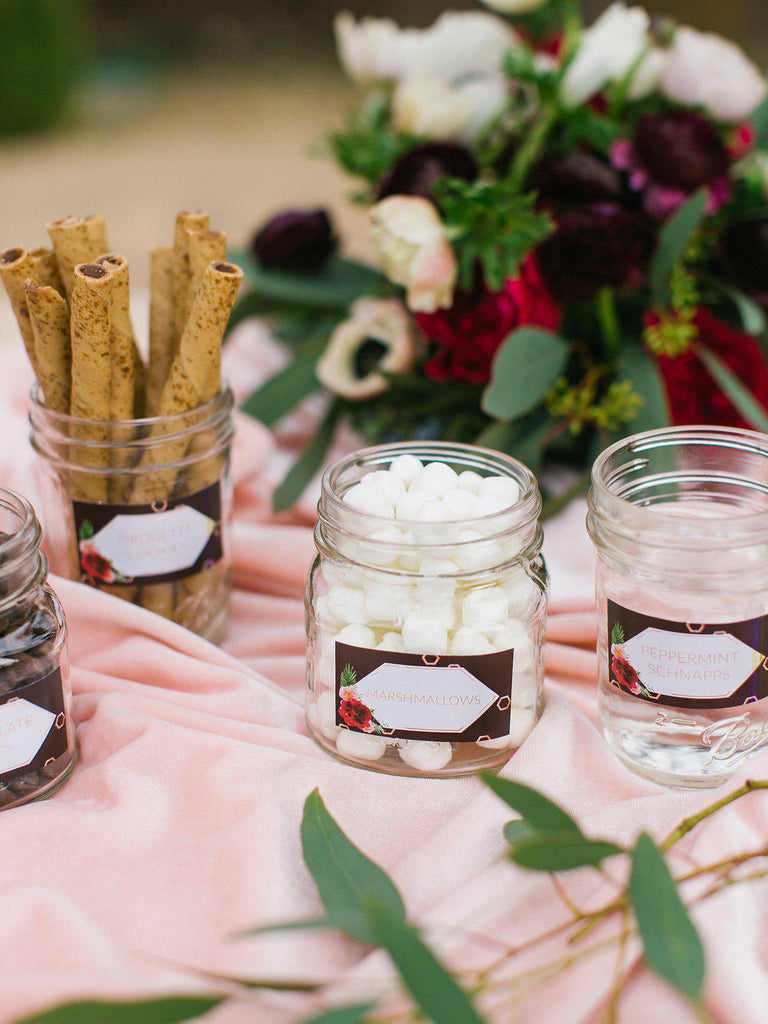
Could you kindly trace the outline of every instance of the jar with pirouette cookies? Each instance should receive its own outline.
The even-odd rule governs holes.
[[[548,581],[541,555],[540,496],[535,477],[523,464],[502,454],[468,445],[412,442],[365,448],[331,466],[323,477],[315,537],[318,554],[308,578],[305,597],[308,640],[308,730],[325,750],[348,763],[386,773],[413,776],[454,776],[497,767],[508,760],[538,722],[543,706],[543,647]]]
[[[67,649],[67,627],[62,605],[47,581],[47,561],[40,549],[41,526],[29,501],[17,493],[0,488],[0,810],[52,794],[66,779],[78,760]]]

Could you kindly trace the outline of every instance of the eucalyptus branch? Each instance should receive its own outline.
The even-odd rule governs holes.
[[[685,818],[660,846],[661,852],[665,852],[702,821],[724,807],[752,792],[759,789],[768,789],[768,780],[747,780],[743,786],[694,815]]]

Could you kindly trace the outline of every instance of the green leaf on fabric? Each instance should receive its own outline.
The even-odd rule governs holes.
[[[191,1021],[203,1016],[227,1000],[226,996],[179,996],[133,1001],[82,1001],[63,1004],[53,1009],[17,1020],[14,1024],[134,1024],[169,1024]]]
[[[721,359],[705,346],[699,345],[694,345],[693,350],[726,396],[747,422],[756,429],[768,432],[768,414],[749,390]]]
[[[316,376],[315,371],[320,352],[319,350],[300,353],[283,369],[269,379],[242,404],[241,410],[269,427],[294,408],[305,398],[320,389],[321,385]]]
[[[519,866],[534,870],[552,872],[565,871],[586,866],[597,867],[604,859],[625,852],[622,848],[610,842],[588,839],[582,835],[571,832],[542,832],[529,827],[524,829],[509,828],[522,823],[510,822],[505,826],[504,834],[510,844],[510,859]]]
[[[278,512],[286,510],[296,502],[312,479],[322,468],[326,454],[332,442],[339,415],[339,406],[333,403],[310,440],[273,494],[273,511]]]
[[[415,928],[409,924],[388,905],[375,898],[368,905],[373,936],[376,943],[387,951],[406,987],[428,1021],[434,1024],[484,1024],[469,998],[450,973],[444,968],[421,938]]]
[[[494,361],[491,379],[482,396],[481,406],[488,415],[501,420],[516,419],[536,407],[565,368],[570,349],[558,335],[544,329],[532,327],[523,327],[517,329],[508,337],[499,350]]]
[[[623,346],[617,367],[617,381],[630,381],[634,390],[643,397],[643,403],[635,414],[631,421],[632,433],[668,426],[671,421],[671,415],[662,377],[655,359],[642,345],[628,343]]]
[[[509,806],[518,812],[525,821],[536,831],[566,833],[581,835],[580,829],[574,820],[556,804],[534,789],[525,785],[484,772],[480,777],[490,789]]]
[[[633,852],[629,891],[643,944],[646,962],[658,974],[681,992],[694,1000],[699,998],[704,979],[705,967],[704,950],[699,936],[678,893],[677,888],[661,852],[647,833],[642,833],[638,838]]]
[[[239,252],[232,255],[232,260],[241,266],[244,272],[243,296],[240,302],[247,302],[252,293],[259,301],[281,307],[301,306],[322,309],[346,310],[360,296],[385,296],[394,294],[394,288],[385,277],[368,265],[339,257],[334,257],[319,271],[305,273],[283,270],[270,270],[262,268],[247,252]]]
[[[361,1024],[376,1005],[374,1002],[365,1002],[337,1008],[303,1020],[300,1024]]]
[[[405,908],[399,892],[387,874],[364,854],[351,842],[326,809],[318,790],[314,790],[307,798],[302,819],[301,832],[304,860],[315,882],[330,922],[361,941],[373,944],[378,942],[376,931],[373,925],[370,907],[372,902],[394,920],[405,922]]]
[[[667,307],[670,302],[670,284],[673,268],[704,217],[709,194],[705,188],[694,194],[660,230],[658,245],[651,262],[650,273],[650,282],[653,301],[659,307]]]

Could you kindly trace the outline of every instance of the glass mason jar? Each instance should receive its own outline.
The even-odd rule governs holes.
[[[42,405],[35,387],[30,411],[31,439],[41,469],[42,515],[51,570],[61,575],[90,584],[163,615],[214,642],[221,642],[228,622],[231,570],[230,532],[232,493],[230,474],[230,446],[234,431],[232,419],[233,395],[228,388],[200,408],[171,416],[119,421],[91,421],[55,412]]]
[[[308,577],[305,595],[307,632],[308,726],[318,744],[344,761],[386,773],[415,776],[454,776],[503,765],[530,732],[541,714],[547,579],[541,554],[540,497],[535,477],[524,465],[505,455],[467,445],[433,442],[383,445],[361,450],[335,463],[324,473],[315,536],[318,555]],[[427,497],[413,493],[423,485]]]
[[[68,776],[78,760],[66,639],[66,622],[61,604],[47,582],[48,563],[40,549],[41,526],[29,501],[16,493],[0,488],[0,810],[51,794]]]
[[[600,712],[606,739],[624,763],[636,772],[661,783],[690,787],[712,787],[724,783],[749,754],[768,740],[768,487],[768,435],[734,428],[695,426],[655,430],[629,437],[604,450],[593,466],[587,523],[596,551]]]

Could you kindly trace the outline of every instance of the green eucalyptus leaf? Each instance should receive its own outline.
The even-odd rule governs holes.
[[[765,311],[756,301],[739,289],[720,279],[710,279],[712,284],[733,303],[739,315],[742,327],[745,332],[754,336],[762,335],[766,330],[767,325]]]
[[[752,123],[754,127],[756,135],[752,150],[756,152],[768,146],[768,93],[754,110],[751,114],[749,119]]]
[[[376,1004],[372,1002],[365,1002],[337,1008],[303,1020],[300,1024],[363,1024],[366,1017],[374,1008]]]
[[[705,970],[704,950],[699,936],[681,899],[663,856],[651,837],[645,832],[638,837],[633,854],[629,890],[643,944],[645,960],[652,969],[682,993],[695,1000],[700,996]]]
[[[642,345],[627,343],[622,350],[617,370],[617,381],[630,381],[634,391],[642,395],[643,403],[631,421],[632,433],[667,426],[672,421],[667,396],[662,377],[655,359]]]
[[[391,906],[374,899],[369,906],[372,933],[377,944],[386,950],[393,962],[404,984],[430,1024],[484,1024],[467,995],[448,971],[444,968],[421,938],[416,929],[405,921],[404,917],[393,911]]]
[[[305,398],[320,389],[321,385],[316,376],[315,370],[320,352],[319,346],[316,350],[300,353],[283,369],[269,379],[242,404],[242,411],[270,427],[284,415],[294,408]]]
[[[670,300],[670,280],[673,268],[704,216],[708,199],[707,189],[701,189],[690,198],[660,230],[658,244],[651,263],[650,272],[650,280],[652,296],[655,304],[660,307],[668,307]]]
[[[505,826],[505,835],[510,842],[510,859],[519,866],[533,870],[552,872],[564,871],[587,866],[597,867],[604,859],[625,852],[622,848],[610,842],[597,840],[589,840],[582,835],[571,832],[539,832],[535,830],[511,832]]]
[[[298,499],[317,472],[321,469],[327,452],[332,442],[339,413],[338,405],[333,403],[309,442],[303,450],[273,494],[273,511],[280,512],[290,508]]]
[[[694,345],[694,351],[723,392],[732,403],[746,421],[756,429],[763,431],[768,431],[768,415],[754,396],[748,389],[721,359],[705,346],[699,345]]]
[[[294,271],[264,269],[247,252],[239,252],[232,255],[232,260],[240,265],[244,272],[244,296],[241,302],[245,302],[248,295],[253,292],[261,302],[287,307],[302,306],[324,309],[346,310],[360,296],[384,296],[393,294],[393,287],[385,277],[371,267],[355,261],[334,257],[321,270],[303,273]]]
[[[13,1024],[134,1024],[172,1024],[194,1020],[203,1016],[228,999],[223,996],[179,996],[133,1001],[83,1001],[67,1003],[41,1013],[18,1019]]]
[[[492,791],[519,814],[530,827],[538,832],[568,833],[572,835],[580,836],[581,832],[575,821],[556,804],[531,787],[484,772],[480,777]]]
[[[481,404],[483,409],[488,415],[501,420],[512,420],[528,412],[538,405],[551,386],[564,370],[569,352],[568,346],[557,334],[541,328],[531,327],[522,327],[513,332],[506,340],[498,351],[493,364],[491,381],[483,393]]]
[[[316,884],[330,921],[353,937],[365,942],[376,944],[378,940],[371,916],[371,901],[394,920],[405,923],[405,908],[397,888],[386,873],[358,849],[347,837],[326,809],[318,790],[314,790],[305,801],[301,830],[304,860]]]

